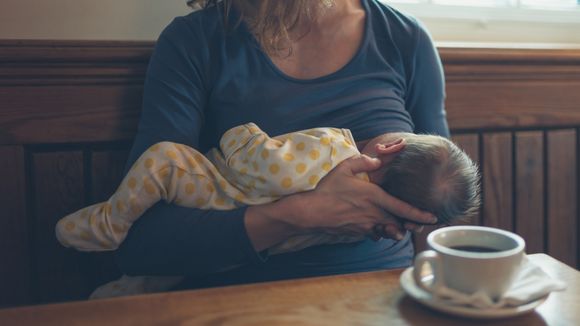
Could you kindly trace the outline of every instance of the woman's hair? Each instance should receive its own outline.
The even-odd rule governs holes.
[[[224,3],[220,6],[223,10],[224,24],[228,25],[228,18],[233,7],[238,15],[238,23],[242,21],[247,25],[249,29],[265,52],[270,55],[290,55],[292,50],[290,44],[290,32],[297,26],[298,22],[306,22],[311,21],[315,20],[325,3],[327,7],[330,0],[211,0],[187,0],[187,4],[194,9],[198,9],[216,6],[219,1]],[[308,31],[302,31],[304,36]],[[310,25],[307,22],[305,26]]]

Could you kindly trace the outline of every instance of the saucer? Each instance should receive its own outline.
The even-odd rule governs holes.
[[[471,318],[486,319],[494,319],[518,316],[532,311],[546,300],[549,294],[536,300],[516,307],[508,307],[492,309],[481,309],[467,306],[451,305],[445,301],[435,297],[430,293],[417,286],[413,277],[413,267],[408,267],[401,275],[400,282],[405,292],[411,297],[422,304],[435,310],[454,315]]]

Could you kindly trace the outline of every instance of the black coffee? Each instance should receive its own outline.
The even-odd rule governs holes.
[[[451,249],[452,249],[471,252],[486,253],[498,252],[502,250],[500,250],[493,248],[478,246],[452,246]]]

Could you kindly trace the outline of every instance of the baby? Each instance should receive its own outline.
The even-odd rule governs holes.
[[[242,206],[267,203],[296,192],[312,190],[323,177],[343,160],[360,154],[349,129],[318,128],[295,132],[271,138],[254,124],[250,123],[229,129],[221,138],[219,149],[215,148],[203,155],[194,149],[180,144],[163,142],[150,147],[134,164],[117,190],[108,201],[87,207],[61,219],[56,226],[56,235],[62,245],[84,251],[115,250],[124,240],[131,225],[149,208],[160,200],[183,206],[205,209],[227,210]],[[379,170],[357,176],[379,185],[390,194],[438,217],[440,223],[449,223],[474,212],[479,204],[479,174],[476,166],[463,151],[446,139],[438,136],[403,133],[390,133],[372,139],[362,150],[362,154],[377,156],[376,144],[391,142],[399,137],[405,139],[406,145],[401,152],[381,158],[385,164]],[[272,254],[294,251],[319,244],[360,241],[361,237],[352,237],[319,234],[294,237],[268,250]]]

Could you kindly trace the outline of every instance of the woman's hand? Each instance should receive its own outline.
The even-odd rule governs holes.
[[[401,201],[386,193],[377,185],[359,179],[355,175],[362,172],[370,172],[377,169],[381,166],[381,160],[362,155],[355,158],[348,159],[340,164],[324,178],[320,182],[315,190],[302,194],[302,218],[298,217],[296,224],[300,229],[317,231],[331,234],[358,235],[371,235],[376,233],[376,225],[384,225],[385,234],[393,238],[398,238],[397,233],[401,232],[398,217],[403,217],[407,220],[422,224],[433,223],[437,220],[432,214],[421,211],[408,204]]]
[[[431,224],[437,221],[432,214],[422,211],[384,192],[379,186],[356,177],[356,174],[376,170],[381,166],[381,160],[364,155],[344,160],[321,180],[314,190],[285,197],[274,203],[249,207],[246,212],[245,224],[248,235],[255,249],[261,251],[283,241],[292,236],[319,232],[336,235],[382,237],[400,239],[404,232],[403,226],[414,229],[414,224]],[[399,217],[409,221],[401,224]]]

